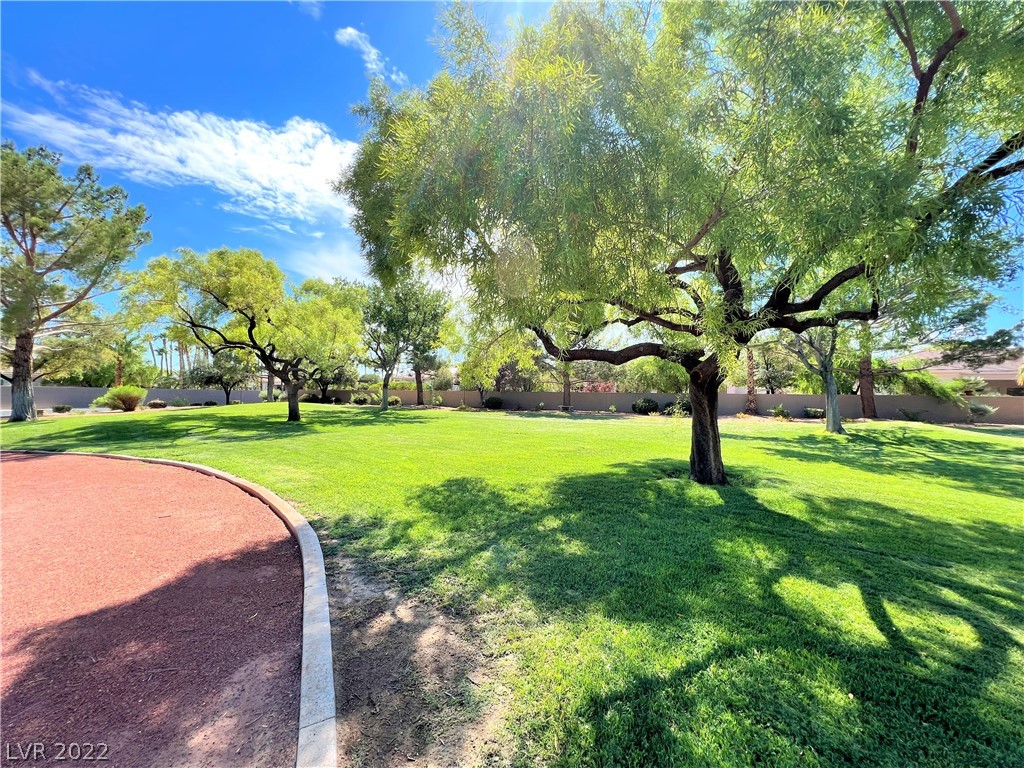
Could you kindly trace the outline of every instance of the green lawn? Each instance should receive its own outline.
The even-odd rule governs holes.
[[[336,538],[347,553],[391,572],[403,585],[476,620],[492,653],[508,658],[506,728],[519,764],[627,766],[696,765],[1023,766],[1024,762],[1024,464],[1020,429],[999,434],[907,423],[852,425],[850,438],[825,436],[816,425],[732,419],[722,424],[725,460],[734,484],[726,488],[699,487],[687,479],[689,423],[679,419],[399,410],[382,415],[373,410],[303,404],[304,422],[285,424],[283,403],[121,416],[53,419],[2,428],[3,447],[103,451],[186,459],[222,468],[274,489],[313,521],[325,541]]]

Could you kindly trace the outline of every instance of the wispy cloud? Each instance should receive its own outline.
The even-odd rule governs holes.
[[[315,277],[329,280],[335,277],[362,280],[367,278],[365,262],[362,257],[355,237],[345,230],[338,230],[337,234],[312,241],[306,241],[303,245],[285,250],[276,256],[282,267],[297,275],[304,277]]]
[[[354,48],[360,52],[366,70],[369,75],[385,77],[397,85],[402,86],[408,85],[408,78],[404,73],[393,67],[388,71],[389,61],[371,43],[368,35],[351,27],[345,27],[337,30],[335,34],[335,41],[345,47]]]
[[[237,120],[206,112],[154,110],[116,94],[62,81],[52,82],[33,72],[30,81],[54,97],[55,109],[30,108],[3,101],[3,114],[6,125],[63,152],[71,161],[88,163],[120,172],[137,181],[152,185],[197,184],[211,186],[223,194],[222,208],[269,221],[279,230],[289,232],[291,222],[347,224],[352,210],[346,201],[333,193],[329,184],[352,162],[358,144],[338,138],[324,124],[295,116],[279,127],[251,120]]]
[[[323,2],[320,0],[289,0],[289,3],[295,2],[298,4],[299,10],[317,20],[319,20],[321,16],[323,7]]]

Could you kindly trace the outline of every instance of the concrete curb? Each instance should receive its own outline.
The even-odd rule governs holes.
[[[337,768],[337,735],[333,661],[328,598],[324,560],[318,538],[306,519],[284,500],[267,489],[231,474],[203,465],[174,460],[88,452],[20,450],[7,452],[43,455],[72,455],[144,462],[188,469],[229,482],[267,505],[284,523],[299,544],[304,576],[302,650],[298,743],[296,768]]]

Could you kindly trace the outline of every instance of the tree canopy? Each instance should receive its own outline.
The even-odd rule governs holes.
[[[70,178],[61,173],[61,156],[43,147],[30,147],[20,152],[10,141],[2,145],[0,204],[0,254],[2,319],[1,324],[5,357],[11,363],[12,421],[35,419],[32,386],[36,339],[48,338],[46,355],[52,363],[58,354],[67,363],[87,341],[96,322],[90,300],[116,286],[121,268],[150,237],[143,227],[148,217],[143,206],[129,206],[127,194],[117,186],[103,187],[92,167],[82,164]]]
[[[715,413],[724,364],[758,333],[770,328],[798,332],[876,317],[888,287],[913,274],[925,292],[964,279],[998,279],[1014,268],[1020,220],[1006,214],[1015,201],[1008,191],[1023,168],[1022,91],[1013,83],[1024,67],[1023,12],[1016,4],[899,4],[678,3],[661,6],[556,5],[543,25],[521,27],[506,43],[493,39],[465,6],[451,9],[441,47],[445,68],[424,88],[391,94],[378,82],[362,110],[369,127],[356,162],[339,182],[359,210],[354,221],[375,272],[385,274],[417,259],[464,274],[484,312],[533,332],[559,361],[598,360],[618,364],[649,355],[675,361],[688,370],[694,413],[690,475],[700,482],[725,483]]]

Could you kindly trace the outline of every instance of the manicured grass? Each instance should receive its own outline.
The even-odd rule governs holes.
[[[346,552],[391,572],[404,586],[476,619],[493,654],[509,658],[507,724],[517,763],[575,766],[735,765],[1024,766],[1024,452],[1019,431],[998,434],[906,423],[852,425],[850,438],[826,437],[816,425],[746,420],[723,421],[724,454],[734,485],[706,488],[687,481],[688,421],[658,417],[630,418],[364,409],[303,404],[305,422],[287,425],[282,403],[124,416],[64,418],[2,428],[4,447],[106,451],[184,459],[212,465],[268,486],[290,500]]]

